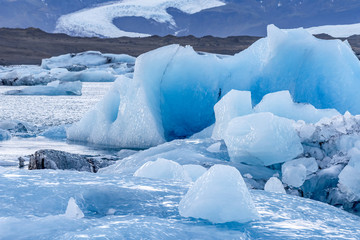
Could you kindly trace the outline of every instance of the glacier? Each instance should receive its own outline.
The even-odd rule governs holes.
[[[126,36],[131,37],[146,37],[150,35],[146,34],[124,31],[118,28],[113,24],[113,20],[118,17],[134,16],[139,17],[143,17],[147,19],[151,19],[159,23],[168,23],[173,26],[176,26],[176,23],[172,17],[167,11],[168,8],[176,8],[187,14],[192,14],[211,8],[225,5],[224,1],[214,0],[198,0],[194,1],[184,0],[177,1],[171,0],[144,1],[136,0],[127,0],[119,2],[111,2],[110,4],[106,4],[61,16],[58,20],[56,25],[55,32],[64,33],[71,35],[76,35],[80,34],[83,37],[91,37],[95,36],[104,37],[109,37],[113,38]]]
[[[231,90],[250,91],[253,106],[259,103],[266,94],[284,90],[288,90],[292,98],[286,95],[277,97],[294,101],[286,106],[289,113],[292,109],[307,110],[306,121],[314,122],[326,114],[329,118],[338,112],[334,110],[322,111],[316,115],[313,107],[296,103],[308,103],[319,109],[335,109],[342,114],[346,111],[356,114],[360,113],[359,100],[360,62],[346,43],[339,40],[319,40],[303,29],[281,30],[270,24],[267,37],[259,40],[247,49],[233,56],[220,56],[212,54],[198,54],[189,46],[170,45],[141,55],[136,60],[134,76],[132,80],[120,77],[111,91],[100,104],[81,121],[68,130],[68,140],[79,141],[128,148],[147,148],[173,139],[188,137],[215,123],[214,105]],[[259,105],[270,110],[278,105],[266,106],[264,102]],[[106,124],[90,119],[101,119],[107,118]],[[115,103],[109,107],[106,101]],[[293,118],[302,118],[300,113]],[[291,59],[287,56],[291,52]]]

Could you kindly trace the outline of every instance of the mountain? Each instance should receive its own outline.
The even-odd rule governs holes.
[[[0,0],[0,27],[36,27],[49,32],[59,32],[77,36],[119,37],[124,36],[141,37],[151,35],[159,35],[164,36],[170,34],[180,36],[189,35],[200,36],[211,35],[221,37],[240,35],[264,36],[268,24],[272,23],[281,28],[314,27],[325,25],[351,25],[337,27],[335,32],[339,32],[339,28],[344,32],[341,37],[355,33],[360,33],[360,25],[352,25],[360,22],[360,1],[356,0],[222,0],[126,0],[120,1],[104,0]],[[327,32],[329,27],[312,29],[316,33]]]

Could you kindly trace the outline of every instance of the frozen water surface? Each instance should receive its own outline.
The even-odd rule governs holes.
[[[105,239],[357,239],[360,233],[359,218],[334,207],[318,202],[303,198],[287,195],[269,193],[264,191],[250,191],[256,208],[260,215],[261,219],[249,223],[241,224],[233,222],[222,224],[213,224],[207,221],[180,217],[178,210],[178,204],[190,186],[183,182],[157,180],[133,177],[128,175],[96,174],[81,172],[40,170],[42,171],[31,171],[0,168],[0,239],[93,239],[100,236]],[[85,216],[81,219],[70,219],[64,216],[70,197],[74,199]]]
[[[73,123],[81,119],[85,113],[89,111],[96,103],[100,101],[113,83],[83,83],[82,96],[19,96],[3,95],[6,91],[23,89],[25,86],[19,86],[15,87],[9,86],[0,86],[0,120],[20,120],[40,126],[49,126]]]

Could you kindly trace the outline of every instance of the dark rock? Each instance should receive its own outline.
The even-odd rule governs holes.
[[[24,157],[20,157],[18,158],[19,164],[19,168],[21,168],[25,167],[25,163],[26,159]]]
[[[114,159],[101,158],[77,154],[73,154],[61,151],[53,150],[40,150],[34,153],[36,154],[31,155],[28,168],[29,170],[42,169],[51,169],[58,170],[56,169],[67,170],[72,170],[92,172],[96,173],[98,170],[100,168],[108,166],[114,163]]]

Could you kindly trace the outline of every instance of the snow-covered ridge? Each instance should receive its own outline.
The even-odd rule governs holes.
[[[305,30],[307,30],[312,34],[320,34],[324,33],[336,38],[340,38],[345,37],[343,38],[349,37],[353,35],[360,35],[360,23],[356,23],[358,24],[340,25],[327,25],[315,27],[308,28]]]
[[[91,36],[112,37],[120,37],[124,36],[135,37],[144,37],[149,36],[146,34],[122,31],[113,24],[113,19],[119,17],[124,17],[128,16],[141,17],[154,20],[160,23],[168,23],[174,26],[176,26],[174,19],[166,11],[167,8],[176,8],[188,14],[193,14],[209,8],[218,7],[226,4],[218,0],[176,0],[155,0],[149,1],[133,0],[135,1],[125,0],[115,2],[105,5],[83,10],[59,17],[55,31],[73,35]]]

